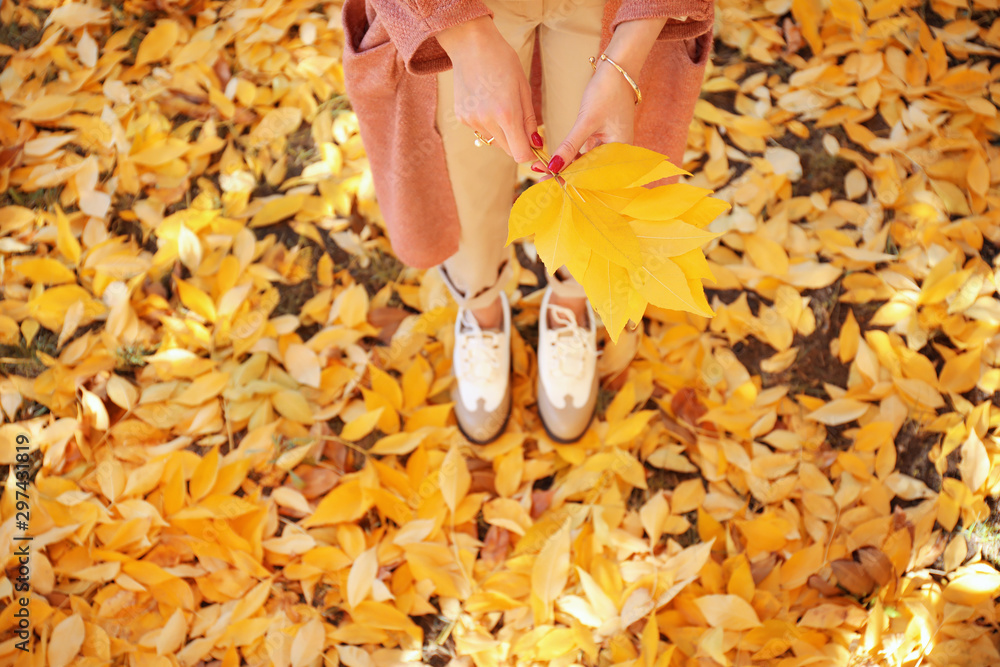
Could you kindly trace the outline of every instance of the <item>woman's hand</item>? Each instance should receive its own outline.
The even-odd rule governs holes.
[[[607,62],[599,62],[596,72],[586,87],[576,122],[551,158],[548,167],[549,171],[557,173],[580,153],[588,151],[601,144],[618,142],[631,144],[634,138],[635,100],[633,89],[619,72]],[[532,166],[538,172],[543,165],[539,162]]]
[[[634,140],[635,96],[633,88],[621,73],[610,62],[598,60],[596,71],[585,90],[576,122],[551,158],[547,167],[550,172],[557,173],[581,153],[602,144],[615,142],[630,143]],[[620,66],[636,81],[649,52],[666,23],[666,17],[628,21],[618,25],[605,52],[608,57]],[[532,167],[535,171],[542,171],[542,165],[536,162]]]
[[[532,105],[530,87],[517,54],[501,35],[489,17],[481,17],[439,32],[437,39],[452,61],[454,73],[455,107],[457,119],[487,139],[495,137],[494,143],[520,163],[536,159],[528,141],[541,148],[542,143]]]

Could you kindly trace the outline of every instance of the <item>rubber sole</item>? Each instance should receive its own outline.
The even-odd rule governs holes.
[[[492,443],[505,433],[507,427],[512,413],[513,403],[513,397],[511,397],[511,401],[505,418],[500,428],[496,434],[490,438],[485,440],[478,440],[469,436],[462,427],[460,422],[456,417],[456,424],[459,430],[466,439],[470,442],[477,445],[484,445]]]
[[[585,428],[581,431],[579,435],[571,439],[565,439],[555,436],[549,428],[539,410],[539,418],[548,437],[555,442],[561,444],[572,444],[578,442],[592,425],[596,412],[596,403]]]

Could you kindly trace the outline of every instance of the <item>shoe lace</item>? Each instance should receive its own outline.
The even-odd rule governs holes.
[[[549,308],[554,324],[563,326],[554,332],[550,344],[554,349],[554,355],[558,372],[568,378],[582,378],[586,369],[586,359],[588,347],[585,330],[578,325],[574,313],[566,307],[550,304]]]
[[[459,365],[458,372],[462,377],[483,381],[491,379],[500,368],[500,345],[503,337],[500,333],[492,331],[484,331],[469,310],[463,310],[461,316],[462,328],[469,331],[461,331],[456,343],[459,347]]]

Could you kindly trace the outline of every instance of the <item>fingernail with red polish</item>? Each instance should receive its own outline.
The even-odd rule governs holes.
[[[548,167],[549,171],[553,173],[557,173],[564,167],[565,163],[564,158],[556,154],[549,162]]]
[[[541,148],[543,145],[543,140],[538,132],[533,132],[531,135],[531,140],[533,145],[537,148]]]
[[[538,173],[546,173],[545,169],[541,168],[536,165],[532,164],[531,166],[531,170]]]

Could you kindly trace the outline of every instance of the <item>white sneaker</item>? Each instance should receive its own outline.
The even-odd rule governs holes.
[[[550,303],[551,287],[546,289],[539,317],[538,362],[538,409],[544,427],[551,438],[561,444],[577,441],[586,431],[594,416],[598,391],[596,336],[596,319],[592,307],[587,303],[587,322],[580,326],[572,310]],[[548,321],[550,312],[556,325],[550,329]]]
[[[458,427],[467,439],[476,444],[485,444],[494,440],[504,431],[510,416],[512,399],[510,378],[511,368],[511,318],[509,302],[505,293],[501,292],[500,297],[503,313],[502,330],[483,330],[469,309],[460,308],[456,319],[453,370],[456,380],[452,395]]]

